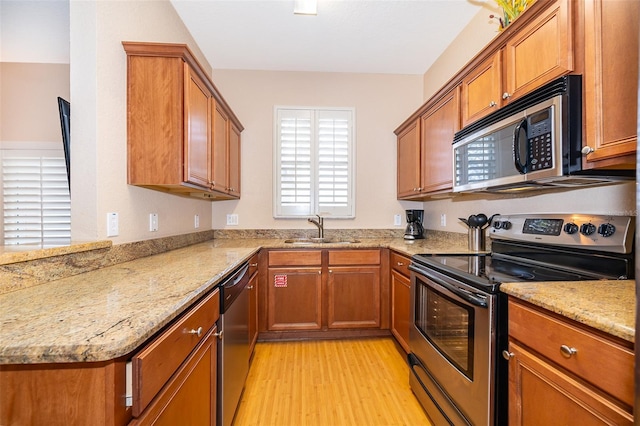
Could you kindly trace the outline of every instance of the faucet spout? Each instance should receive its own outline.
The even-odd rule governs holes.
[[[316,215],[317,219],[317,220],[313,218],[308,218],[308,222],[312,223],[313,224],[317,227],[318,227],[318,238],[324,238],[323,218],[319,215]]]

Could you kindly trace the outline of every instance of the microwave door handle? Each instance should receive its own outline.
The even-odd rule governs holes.
[[[523,165],[521,161],[520,144],[519,142],[521,133],[524,129],[525,139],[527,135],[527,119],[525,118],[515,127],[513,137],[513,152],[514,164],[517,171],[521,174],[526,174],[526,161]],[[525,159],[527,154],[529,153],[525,153]]]

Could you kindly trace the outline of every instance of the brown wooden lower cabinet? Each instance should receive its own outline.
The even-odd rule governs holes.
[[[216,335],[217,327],[214,327],[200,345],[162,390],[139,418],[133,420],[129,425],[171,425],[211,426],[216,424],[216,403],[217,353],[218,336]]]
[[[267,311],[263,337],[269,339],[273,332],[350,332],[360,330],[388,330],[389,300],[387,279],[383,280],[381,271],[387,267],[380,249],[327,249],[312,249],[310,250],[270,250],[268,257],[268,269],[265,295],[267,300],[263,305]]]
[[[408,267],[412,259],[408,257],[395,252],[390,252],[390,266],[391,272],[390,276],[391,296],[391,332],[405,352],[409,353],[410,306],[410,272]]]
[[[634,357],[632,345],[535,306],[509,298],[509,425],[629,425],[633,424],[634,377],[633,371]]]

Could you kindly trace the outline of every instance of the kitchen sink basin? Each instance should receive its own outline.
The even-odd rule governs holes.
[[[347,244],[358,243],[361,241],[354,239],[347,239],[325,238],[295,238],[293,239],[289,239],[285,240],[285,243],[290,244],[302,245],[317,244]]]

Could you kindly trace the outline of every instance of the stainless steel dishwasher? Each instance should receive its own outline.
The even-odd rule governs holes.
[[[217,415],[218,425],[231,426],[242,393],[249,369],[249,333],[248,329],[249,307],[249,290],[247,286],[250,278],[248,272],[249,264],[245,263],[220,285],[221,299],[221,314],[219,322],[221,344],[219,345],[218,358],[218,406]]]

